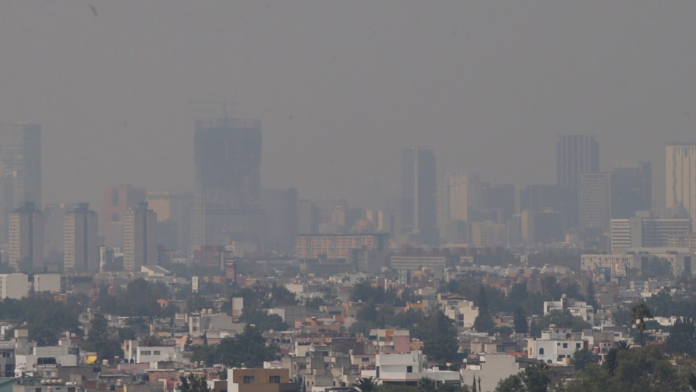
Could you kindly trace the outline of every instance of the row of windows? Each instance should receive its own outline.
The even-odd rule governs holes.
[[[161,355],[161,351],[157,351],[143,350],[142,352],[141,350],[141,355],[146,356],[153,355],[157,355],[155,356]]]
[[[244,376],[243,379],[243,383],[246,384],[252,384],[256,381],[254,376]],[[281,382],[280,376],[269,376],[269,383],[273,383],[278,384]]]

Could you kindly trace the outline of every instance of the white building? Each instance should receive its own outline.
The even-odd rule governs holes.
[[[473,301],[469,301],[463,298],[462,296],[454,294],[455,295],[438,294],[438,302],[443,311],[446,316],[455,321],[455,325],[458,327],[462,327],[469,328],[473,327],[474,322],[479,313],[478,307],[474,306]]]
[[[13,299],[20,299],[28,295],[29,289],[28,275],[20,273],[16,273],[12,274],[0,274],[0,299],[10,298]]]
[[[184,357],[178,346],[139,346],[139,341],[135,340],[127,340],[123,342],[124,348],[124,358],[130,362],[131,360],[135,363],[149,363],[151,364],[162,361],[172,361],[185,362]]]
[[[581,340],[574,340],[570,339],[564,340],[547,340],[541,339],[528,339],[528,357],[539,361],[543,361],[549,364],[567,365],[575,352],[584,348],[586,344]]]
[[[581,270],[584,271],[596,272],[599,270],[604,269],[613,276],[625,277],[627,269],[634,267],[634,256],[629,254],[583,254],[581,257]]]
[[[372,377],[378,380],[379,384],[410,384],[414,385],[421,379],[426,377],[433,381],[437,387],[445,383],[451,384],[457,386],[461,385],[460,373],[453,371],[443,371],[435,369],[428,369],[425,367],[426,361],[421,351],[413,351],[409,353],[389,354],[377,354],[375,360],[375,370],[361,370],[361,377]]]
[[[33,286],[34,292],[38,293],[42,292],[59,293],[61,292],[61,274],[35,274],[33,277]]]
[[[560,301],[544,301],[544,316],[555,310],[560,311],[569,311],[571,315],[580,317],[592,325],[594,325],[594,308],[585,302],[576,301],[572,298],[568,298],[564,293]]]

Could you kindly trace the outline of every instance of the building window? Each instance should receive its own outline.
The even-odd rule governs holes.
[[[544,348],[540,348],[539,351],[539,355],[544,355]]]
[[[280,383],[280,376],[269,376],[269,383],[278,384]]]
[[[413,367],[411,366],[407,366],[407,373],[412,373],[413,371]]]
[[[159,351],[154,351],[154,355],[161,355],[161,352]]]
[[[151,355],[151,351],[147,350],[148,351],[141,351],[141,355],[146,356],[147,356]]]
[[[568,348],[568,344],[567,343],[563,343],[563,348]]]
[[[244,376],[243,379],[243,383],[246,384],[253,384],[254,382],[254,376]]]
[[[581,345],[580,343],[576,343],[576,348],[579,349],[580,349]]]

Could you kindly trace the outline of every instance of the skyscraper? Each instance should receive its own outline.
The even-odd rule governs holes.
[[[17,269],[24,271],[39,271],[43,269],[44,261],[43,245],[44,241],[43,235],[44,227],[43,213],[38,208],[36,210],[34,202],[24,202],[21,206],[10,213],[9,220],[9,263]]]
[[[682,144],[674,143],[666,146],[666,207],[681,207],[687,210],[693,223],[696,222],[696,143],[690,144]],[[692,224],[692,231],[696,227]]]
[[[263,194],[264,232],[264,249],[288,253],[293,251],[295,247],[298,227],[298,194],[296,188],[290,188],[286,190],[278,190],[264,189]]]
[[[611,191],[610,181],[611,177],[609,173],[581,174],[580,191],[580,229],[608,229],[611,216]]]
[[[581,175],[585,173],[595,173],[599,172],[599,144],[596,135],[559,135],[557,142],[557,184],[562,188],[579,188]]]
[[[166,248],[172,250],[188,250],[190,244],[191,226],[191,216],[193,205],[193,193],[170,192],[148,192],[147,195],[148,206],[156,213],[159,224],[160,245],[165,245]]]
[[[577,228],[579,224],[579,190],[582,173],[599,173],[599,144],[596,135],[559,135],[557,142],[557,185],[559,189],[559,203],[561,207],[561,211],[564,215],[564,223],[566,228]]]
[[[137,205],[138,203],[146,201],[146,193],[144,188],[133,187],[129,184],[123,184],[116,187],[108,187],[104,189],[103,195],[104,197],[102,223],[102,234],[104,237],[105,246],[110,247],[122,248],[123,244],[123,227],[123,216],[129,207]]]
[[[70,209],[64,213],[64,268],[66,271],[85,272],[98,272],[100,265],[100,259],[98,237],[98,232],[97,213],[89,209],[89,203],[80,203],[77,207]]]
[[[8,221],[9,213],[24,202],[32,202],[40,208],[42,202],[41,179],[41,129],[40,125],[25,123],[2,123],[0,127],[0,241],[5,242],[8,238]]]
[[[437,226],[436,190],[437,186],[436,167],[436,160],[433,150],[422,147],[412,147],[404,150],[403,149],[401,162],[402,178],[401,184],[402,188],[401,229],[401,234],[414,234],[413,239],[424,244],[436,244],[440,241]]]
[[[475,214],[483,210],[482,187],[479,175],[470,173],[461,173],[457,174],[448,174],[449,202],[449,220],[467,221],[470,222],[475,220]]]
[[[227,245],[234,240],[261,242],[263,226],[263,214],[261,208],[260,173],[261,153],[261,133],[259,120],[225,119],[197,121],[194,139],[195,149],[195,186],[193,216],[192,246],[210,245],[217,246]]]
[[[124,270],[131,271],[139,271],[143,265],[158,265],[157,221],[156,213],[148,208],[148,202],[142,202],[130,208],[123,214],[123,256]]]
[[[652,185],[651,178],[651,166],[650,162],[625,161],[616,161],[612,169],[611,176],[611,198],[612,206],[611,208],[612,218],[619,219],[628,219],[634,217],[637,211],[647,211],[651,210],[652,204],[651,189]]]

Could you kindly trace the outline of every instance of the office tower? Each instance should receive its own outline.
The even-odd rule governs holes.
[[[8,241],[8,219],[10,212],[24,202],[31,202],[40,207],[42,202],[41,178],[41,129],[40,125],[25,123],[2,123],[0,127],[0,241],[4,242]]]
[[[315,203],[312,200],[302,199],[298,201],[298,223],[297,234],[318,234],[319,217],[319,213]]]
[[[651,177],[651,165],[649,162],[627,161],[616,161],[611,172],[611,208],[612,218],[619,219],[627,219],[633,217],[637,211],[648,211],[652,208]]]
[[[105,188],[103,194],[104,197],[102,223],[102,234],[104,237],[104,242],[107,247],[121,248],[123,245],[122,229],[123,223],[123,216],[129,207],[137,205],[139,203],[146,201],[146,193],[144,188],[132,187],[129,183],[115,187],[109,187]]]
[[[147,202],[142,202],[130,208],[123,214],[123,257],[124,269],[128,271],[140,271],[141,267],[145,265],[158,265],[157,221],[157,217],[154,211],[150,210]]]
[[[193,194],[185,192],[147,192],[148,207],[156,213],[158,221],[158,231],[160,238],[160,245],[164,245],[166,249],[173,250],[180,250],[184,251],[188,250],[190,244],[191,226],[191,217],[193,205]]]
[[[290,188],[286,190],[275,190],[265,189],[263,192],[263,198],[262,202],[264,215],[264,249],[287,253],[291,253],[295,248],[298,225],[298,194],[296,188]]]
[[[516,208],[515,186],[511,184],[492,185],[485,183],[481,185],[481,199],[482,215],[481,219],[494,221],[500,223],[505,223],[514,215]]]
[[[599,144],[596,135],[559,135],[557,142],[557,185],[563,188],[571,188],[578,189],[580,185],[580,179],[582,174],[599,172]]]
[[[98,232],[97,213],[89,209],[89,203],[79,203],[77,207],[67,210],[64,216],[64,267],[65,271],[85,272],[99,272],[100,260],[98,237]]]
[[[403,150],[401,162],[402,178],[401,176],[402,196],[401,221],[401,234],[413,235],[411,239],[424,244],[436,244],[440,241],[437,228],[436,189],[437,185],[436,166],[436,160],[433,150],[421,147],[413,147]]]
[[[580,185],[580,226],[581,230],[590,229],[607,229],[611,218],[610,179],[611,177],[609,173],[595,173],[593,174],[582,174]]]
[[[372,222],[374,227],[375,231],[385,233],[391,233],[394,226],[394,218],[391,212],[383,210],[369,210],[365,212],[365,217]]]
[[[44,216],[44,256],[46,261],[55,262],[63,264],[64,258],[64,220],[66,211],[73,206],[62,204],[47,204],[43,212]]]
[[[519,215],[521,230],[521,239],[526,243],[531,245],[542,244],[547,244],[557,242],[563,242],[565,238],[563,227],[563,214],[553,209],[546,209],[542,211],[536,211],[524,210]]]
[[[10,213],[9,220],[9,263],[17,269],[24,271],[39,271],[43,269],[44,263],[44,255],[43,251],[44,239],[43,235],[44,231],[44,223],[43,214],[40,210],[35,208],[34,202],[23,202],[21,206]]]
[[[471,222],[471,244],[475,247],[484,248],[505,246],[507,242],[507,229],[506,224],[487,221],[485,222]]]
[[[687,210],[690,218],[692,222],[696,222],[696,143],[692,144],[671,144],[666,146],[666,207],[681,207]],[[692,225],[693,231],[696,225]]]
[[[479,174],[459,173],[457,174],[448,174],[449,200],[449,220],[470,221],[476,220],[475,217],[483,208],[482,189]]]
[[[263,214],[261,208],[260,174],[261,152],[261,133],[259,120],[226,119],[197,121],[194,139],[195,149],[195,186],[192,231],[192,245],[197,247],[204,245],[220,246],[229,244],[233,241],[250,241],[261,243]]]
[[[690,219],[663,219],[657,217],[649,211],[640,211],[635,216],[628,219],[612,219],[610,224],[611,244],[611,251],[614,252],[630,248],[649,247],[666,247],[670,246],[670,238],[673,238],[689,234],[692,229],[692,223]]]
[[[559,188],[559,201],[561,205],[560,211],[564,213],[564,224],[566,228],[577,228],[579,224],[579,190],[582,173],[599,173],[599,145],[596,135],[559,135],[557,142],[557,184]]]

